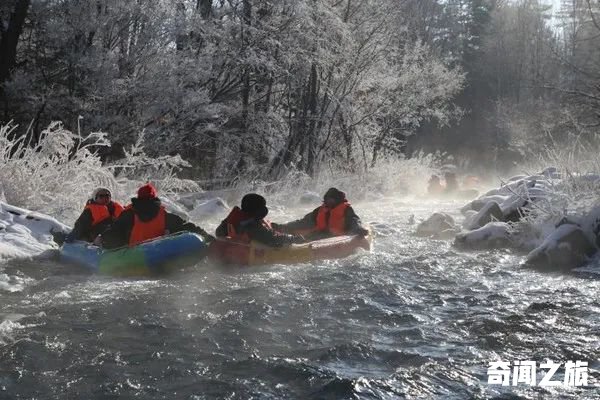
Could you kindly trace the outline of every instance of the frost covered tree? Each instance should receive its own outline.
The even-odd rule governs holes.
[[[429,36],[437,36],[437,2],[431,1],[433,12],[413,1],[373,0],[283,0],[276,2],[264,0],[172,0],[124,2],[116,0],[59,2],[10,0],[1,7],[2,52],[13,56],[2,59],[2,121],[16,120],[23,128],[14,132],[23,135],[32,120],[30,135],[34,143],[49,121],[62,120],[66,127],[107,131],[112,145],[100,151],[105,160],[124,157],[124,147],[133,144],[143,129],[148,153],[178,153],[192,162],[190,176],[229,179],[241,174],[274,179],[293,169],[315,175],[323,166],[342,165],[363,169],[376,162],[382,153],[402,154],[404,141],[426,121],[446,122],[461,113],[452,104],[463,83],[462,67],[441,53]],[[432,24],[430,28],[413,29],[420,19]]]
[[[541,143],[555,142],[569,144],[571,134],[583,134],[590,139],[599,132],[594,127],[597,122],[597,78],[600,67],[597,61],[600,53],[597,44],[598,29],[594,23],[600,6],[597,0],[564,0],[560,13],[553,15],[551,2],[540,0],[502,1],[498,0],[454,0],[422,3],[418,11],[424,13],[420,20],[430,21],[426,36],[429,45],[444,57],[461,66],[465,74],[464,88],[453,101],[465,110],[465,115],[458,123],[437,127],[427,124],[421,125],[420,132],[409,144],[410,149],[443,150],[476,163],[488,165],[490,159],[496,160],[498,168],[509,167],[535,153]]]
[[[561,17],[562,48],[557,49],[558,58],[564,68],[564,77],[560,85],[555,85],[569,103],[576,106],[576,112],[579,123],[584,127],[591,128],[600,127],[600,43],[598,39],[600,35],[600,2],[596,0],[566,0],[562,2]]]
[[[30,4],[30,0],[12,0],[3,2],[0,6],[0,99],[7,101],[4,91],[4,86],[6,82],[11,76],[12,71],[17,65],[17,49],[20,37],[23,31]]]

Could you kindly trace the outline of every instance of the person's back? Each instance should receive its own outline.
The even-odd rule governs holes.
[[[269,221],[265,219],[268,212],[266,205],[266,200],[258,194],[251,193],[243,196],[241,207],[235,206],[226,218],[224,219],[216,230],[216,237],[229,237],[235,240],[246,242],[255,241],[271,247],[279,247],[293,243],[298,243],[303,241],[302,237],[298,235],[291,235],[279,233],[274,229]]]
[[[108,249],[126,246],[134,246],[145,241],[157,238],[166,234],[187,231],[199,234],[206,240],[210,241],[215,239],[201,228],[190,222],[186,222],[178,216],[167,211],[158,197],[156,190],[150,183],[139,188],[137,198],[131,198],[131,203],[109,229],[102,234],[102,246]]]
[[[166,210],[158,196],[153,198],[131,198],[131,207],[124,212],[132,212],[133,224],[129,233],[128,245],[133,246],[147,240],[153,239],[169,233],[166,222],[167,214]]]

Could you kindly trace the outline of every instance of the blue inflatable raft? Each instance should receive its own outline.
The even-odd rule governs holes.
[[[202,237],[193,233],[185,232],[179,234],[171,235],[145,242],[133,247],[127,247],[111,250],[104,250],[87,242],[78,241],[64,244],[60,252],[61,260],[65,262],[77,264],[95,273],[122,276],[142,276],[162,274],[179,267],[192,264],[198,261],[205,255],[207,246]]]

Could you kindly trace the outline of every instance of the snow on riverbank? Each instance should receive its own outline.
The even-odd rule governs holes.
[[[47,250],[59,248],[53,240],[53,233],[61,232],[66,233],[71,229],[69,227],[48,216],[10,205],[0,201],[0,261],[15,258],[24,258],[34,256],[42,253]]]

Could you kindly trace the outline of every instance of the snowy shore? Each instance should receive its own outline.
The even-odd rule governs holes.
[[[516,176],[509,179],[497,188],[490,190],[462,207],[461,212],[464,218],[461,226],[448,215],[443,213],[436,213],[418,227],[416,234],[423,236],[422,232],[433,232],[430,236],[437,239],[441,238],[443,232],[459,232],[454,237],[454,245],[458,248],[466,250],[479,250],[499,248],[513,249],[527,254],[524,266],[546,271],[565,271],[586,265],[597,252],[598,235],[600,228],[600,211],[595,194],[600,187],[600,176],[593,174],[560,174],[556,168],[550,167],[537,174]]]
[[[57,249],[58,245],[53,240],[53,233],[66,233],[70,231],[70,228],[53,218],[45,215],[10,205],[0,201],[0,262],[14,258],[25,258],[38,255],[48,250]]]

